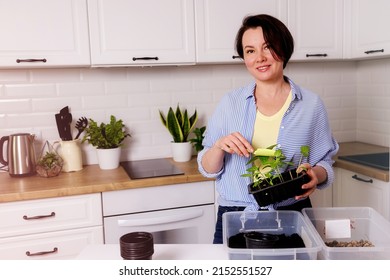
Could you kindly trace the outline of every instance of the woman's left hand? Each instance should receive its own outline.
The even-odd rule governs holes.
[[[299,173],[304,170],[306,170],[306,172],[308,175],[310,179],[311,180],[307,183],[302,185],[302,189],[306,189],[307,191],[303,194],[295,197],[296,200],[309,197],[312,193],[313,194],[316,189],[317,184],[318,186],[319,181],[315,172],[310,164],[306,163],[305,163],[303,164],[302,164],[298,167],[297,172]]]

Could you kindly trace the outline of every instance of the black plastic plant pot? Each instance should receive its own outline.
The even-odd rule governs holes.
[[[279,178],[274,179],[273,185],[264,184],[258,185],[255,189],[253,183],[249,184],[248,187],[249,193],[253,195],[257,202],[259,206],[265,206],[279,202],[295,196],[300,195],[306,192],[307,190],[301,188],[303,184],[304,184],[310,181],[309,176],[304,172],[297,174],[296,169],[292,169],[292,170],[284,172],[280,175],[284,178],[281,183]]]
[[[258,232],[249,232],[244,234],[244,235],[246,242],[246,248],[256,249],[257,248],[263,248],[261,249],[270,248],[277,248],[277,244],[279,240],[279,238],[277,235],[273,234]]]

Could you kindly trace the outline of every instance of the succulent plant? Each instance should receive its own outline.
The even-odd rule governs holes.
[[[177,143],[188,142],[188,137],[190,133],[194,127],[196,123],[198,118],[196,109],[193,115],[189,117],[187,110],[182,111],[178,104],[175,112],[171,106],[166,117],[161,110],[159,111],[160,117],[161,122],[167,129],[173,138],[173,142]]]

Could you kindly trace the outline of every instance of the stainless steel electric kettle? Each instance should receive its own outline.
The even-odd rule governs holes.
[[[34,145],[35,135],[26,133],[19,133],[17,134],[13,134],[9,136],[5,136],[0,139],[0,161],[3,165],[8,166],[8,171],[10,176],[15,177],[21,177],[34,175],[36,172],[35,168],[36,164]],[[6,151],[7,159],[5,159],[3,152],[4,150]],[[8,141],[8,145],[4,149],[4,145]]]

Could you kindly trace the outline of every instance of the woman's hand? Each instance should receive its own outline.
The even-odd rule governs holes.
[[[203,167],[207,172],[212,173],[217,173],[223,167],[224,161],[225,152],[231,154],[237,154],[241,156],[249,157],[254,150],[250,143],[238,132],[233,133],[219,139],[214,143],[213,147],[208,150],[204,155],[202,159],[202,163]]]
[[[306,189],[307,191],[303,194],[295,197],[296,200],[309,197],[312,193],[313,194],[316,189],[316,185],[317,186],[319,181],[318,180],[317,176],[311,165],[307,163],[303,163],[305,164],[301,164],[297,169],[297,173],[304,171],[306,172],[310,179],[311,180],[307,183],[302,185],[302,189]]]
[[[238,154],[236,155],[242,156],[249,157],[250,155],[254,150],[251,144],[238,132],[234,132],[234,133],[228,135],[217,140],[214,146],[230,154]]]

